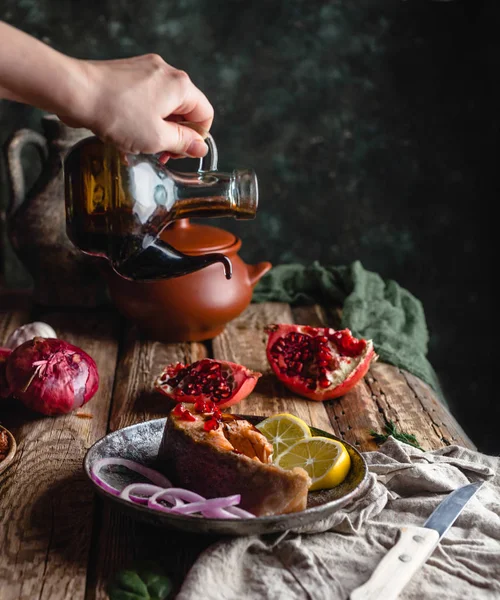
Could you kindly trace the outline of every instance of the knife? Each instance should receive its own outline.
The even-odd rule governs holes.
[[[467,504],[481,486],[483,482],[466,485],[457,489],[448,495],[438,506],[422,526],[407,526],[401,527],[398,541],[385,556],[378,565],[368,581],[351,592],[349,600],[391,600],[396,599],[415,573],[426,561]]]

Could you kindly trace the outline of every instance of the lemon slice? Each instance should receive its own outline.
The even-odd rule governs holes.
[[[306,439],[299,440],[285,451],[274,461],[276,465],[287,470],[297,467],[301,467],[307,471],[312,481],[310,491],[322,489],[330,489],[342,483],[350,470],[351,462],[350,456],[343,444],[330,438],[317,436]]]
[[[307,424],[299,418],[291,414],[283,413],[270,417],[259,423],[256,427],[267,439],[273,446],[273,461],[283,452],[298,441],[311,436],[310,430]]]

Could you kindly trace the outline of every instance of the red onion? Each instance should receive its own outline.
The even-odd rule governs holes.
[[[207,510],[212,509],[216,510],[236,505],[241,501],[241,495],[234,495],[222,498],[207,499],[203,501],[190,503],[181,507],[176,507],[171,510],[177,514],[192,514],[198,512],[204,514]]]
[[[230,506],[225,509],[226,512],[235,515],[236,517],[243,518],[255,518],[255,515],[243,509],[238,506]]]
[[[225,497],[211,499],[207,499],[190,491],[179,488],[170,488],[158,492],[152,495],[148,501],[148,507],[168,513],[189,515],[199,513],[206,517],[215,518],[237,518],[237,515],[230,514],[222,510],[233,506],[239,503],[241,499],[241,495],[236,495]],[[182,506],[176,506],[168,507],[160,503],[160,501],[166,501],[173,504],[177,499],[185,500],[188,502]]]
[[[150,496],[157,492],[162,491],[165,489],[155,485],[143,483],[134,483],[127,486],[120,492],[119,497],[126,500],[135,502],[139,504],[147,504]],[[131,493],[134,492],[134,495]]]
[[[99,380],[96,363],[89,355],[79,348],[59,339],[35,337],[17,347],[7,359],[6,368],[6,376],[12,395],[22,401],[28,408],[46,415],[54,415],[68,413],[88,402],[98,390]]]

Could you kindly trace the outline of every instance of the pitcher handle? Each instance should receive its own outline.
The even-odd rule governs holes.
[[[43,165],[48,157],[48,142],[44,136],[30,129],[20,129],[10,137],[6,145],[7,174],[11,193],[11,198],[7,208],[8,215],[13,214],[22,204],[26,196],[25,181],[21,158],[23,150],[28,144],[32,144],[38,152]]]
[[[216,145],[214,139],[208,132],[204,140],[208,147],[208,153],[203,157],[200,160],[198,171],[199,174],[203,174],[207,172],[216,171],[218,167],[218,153]]]
[[[200,158],[198,173],[203,174],[207,172],[218,170],[218,151],[214,139],[211,134],[196,123],[185,121],[181,121],[177,124],[188,127],[192,129],[202,136],[208,147],[208,152],[204,157]]]

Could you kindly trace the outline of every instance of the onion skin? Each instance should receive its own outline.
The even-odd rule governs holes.
[[[86,404],[95,394],[99,385],[99,378],[96,363],[89,355],[79,348],[60,339],[36,337],[15,348],[6,360],[6,377],[11,394],[33,411],[50,416],[68,413]]]

